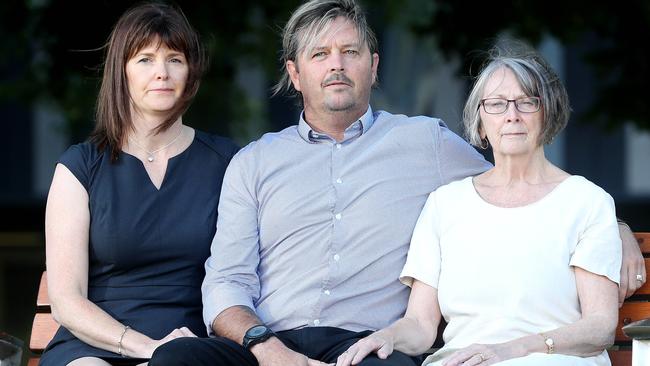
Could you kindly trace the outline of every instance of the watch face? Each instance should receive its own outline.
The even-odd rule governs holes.
[[[262,325],[259,325],[254,327],[249,330],[248,335],[250,337],[258,337],[262,335],[267,331],[267,327]]]
[[[265,341],[273,336],[273,332],[265,325],[258,325],[249,329],[246,333],[243,339],[242,345],[247,349],[248,349],[254,345]]]

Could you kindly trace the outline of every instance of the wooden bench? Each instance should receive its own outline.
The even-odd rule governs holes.
[[[632,322],[648,318],[650,318],[650,281],[648,281],[629,298],[625,302],[619,310],[619,323],[617,327],[615,345],[610,348],[609,353],[613,366],[629,366],[632,362],[632,352],[631,348],[632,340],[623,334],[622,327]],[[650,274],[650,231],[643,233],[635,233],[645,260],[646,273]]]
[[[650,280],[636,291],[634,295],[627,299],[619,311],[619,322],[616,333],[616,343],[608,350],[613,366],[630,366],[632,361],[631,339],[624,335],[621,328],[629,323],[650,317]],[[33,322],[30,343],[30,349],[35,355],[28,361],[28,366],[37,366],[38,358],[54,335],[59,326],[52,317],[47,291],[47,273],[43,272],[40,282],[36,305],[36,312]],[[650,275],[650,232],[646,233],[635,233],[645,260],[646,272]],[[441,344],[439,339],[436,344]]]
[[[43,351],[47,345],[54,336],[59,326],[52,317],[49,299],[47,289],[47,274],[43,271],[40,281],[36,303],[36,313],[33,321],[29,347],[35,357],[30,358],[28,362],[28,366],[37,366],[39,361],[38,357]]]

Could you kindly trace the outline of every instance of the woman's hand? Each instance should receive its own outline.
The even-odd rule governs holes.
[[[437,298],[437,289],[421,281],[413,280],[408,306],[405,316],[389,326],[370,335],[360,340],[354,344],[338,357],[336,365],[340,366],[357,365],[371,353],[376,353],[379,359],[386,359],[396,350],[407,355],[419,355],[429,349],[436,339],[436,335],[441,316]]]
[[[619,307],[623,305],[624,300],[631,295],[646,282],[645,262],[637,241],[629,227],[624,224],[619,224],[619,231],[622,242],[622,263],[620,275],[619,298]]]
[[[166,336],[159,340],[153,340],[149,343],[145,349],[145,355],[139,357],[146,358],[150,358],[155,350],[160,346],[174,339],[184,337],[197,337],[193,332],[186,327],[182,327],[173,330]]]
[[[514,348],[506,344],[473,344],[468,347],[456,351],[443,361],[443,366],[460,366],[458,365],[469,366],[477,365],[484,366],[490,365],[513,358],[518,357],[515,353]]]
[[[381,359],[385,359],[392,354],[394,347],[394,343],[391,337],[381,331],[372,334],[360,340],[354,344],[338,357],[336,366],[342,366],[355,365],[359,363],[368,355],[374,352]]]

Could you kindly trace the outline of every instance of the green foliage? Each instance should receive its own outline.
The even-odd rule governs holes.
[[[536,44],[547,34],[554,36],[567,45],[588,45],[585,56],[586,62],[590,65],[599,81],[596,86],[595,97],[588,112],[579,118],[585,122],[596,123],[610,127],[631,121],[641,128],[650,130],[650,104],[646,102],[647,88],[650,77],[650,44],[645,38],[650,32],[650,2],[642,0],[633,0],[620,3],[598,3],[583,1],[569,1],[559,2],[518,0],[510,2],[480,1],[469,4],[451,0],[428,1],[424,0],[412,0],[407,7],[402,1],[384,0],[386,6],[401,14],[397,9],[410,9],[414,3],[422,3],[423,14],[428,14],[428,21],[422,22],[422,15],[411,10],[405,13],[413,13],[412,20],[407,22],[415,32],[424,35],[434,34],[441,50],[449,56],[458,55],[464,60],[463,72],[475,71],[482,61],[481,56],[476,50],[486,50],[499,34],[506,32]]]
[[[393,21],[408,26],[416,33],[436,36],[436,43],[447,56],[458,55],[466,62],[461,70],[465,75],[477,62],[472,51],[486,49],[490,40],[506,30],[535,44],[546,34],[552,34],[566,44],[581,44],[591,39],[593,46],[587,58],[601,81],[587,119],[611,126],[632,120],[641,128],[650,129],[650,104],[645,101],[647,82],[650,78],[650,43],[643,40],[650,32],[650,2],[638,0],[628,1],[623,5],[596,5],[582,1],[561,3],[524,1],[463,3],[449,0],[377,0],[365,2],[371,22],[378,31]],[[133,3],[129,1],[103,1],[26,0],[0,2],[0,52],[6,56],[0,59],[0,99],[27,105],[36,100],[47,99],[55,101],[65,113],[70,131],[75,138],[83,138],[92,127],[94,105],[99,83],[103,46],[115,21]],[[198,95],[186,118],[192,126],[228,135],[232,132],[231,124],[246,122],[255,111],[235,82],[237,68],[245,61],[262,66],[271,85],[279,76],[280,29],[300,0],[240,0],[225,1],[179,2],[190,21],[201,34],[210,54],[211,66]]]
[[[43,99],[55,101],[62,109],[68,122],[69,133],[76,139],[83,139],[92,128],[94,117],[94,105],[99,87],[104,46],[113,25],[124,11],[134,4],[130,1],[104,2],[74,2],[61,0],[31,1],[4,1],[0,6],[0,52],[11,57],[0,60],[0,99],[9,102],[20,102],[28,105],[33,101]],[[190,21],[202,36],[210,57],[210,68],[202,83],[200,91],[186,118],[191,125],[209,131],[229,135],[229,122],[246,120],[249,112],[241,90],[233,82],[239,60],[249,59],[262,65],[273,81],[277,76],[277,51],[280,47],[278,30],[298,1],[256,1],[242,0],[218,2],[187,2],[180,5]]]

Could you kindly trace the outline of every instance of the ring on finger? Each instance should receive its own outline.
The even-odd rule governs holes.
[[[481,363],[485,361],[485,357],[484,356],[482,353],[477,353],[476,355],[478,356],[480,360],[479,363]]]
[[[637,274],[636,276],[636,280],[640,282],[643,282],[643,276],[641,274]]]

